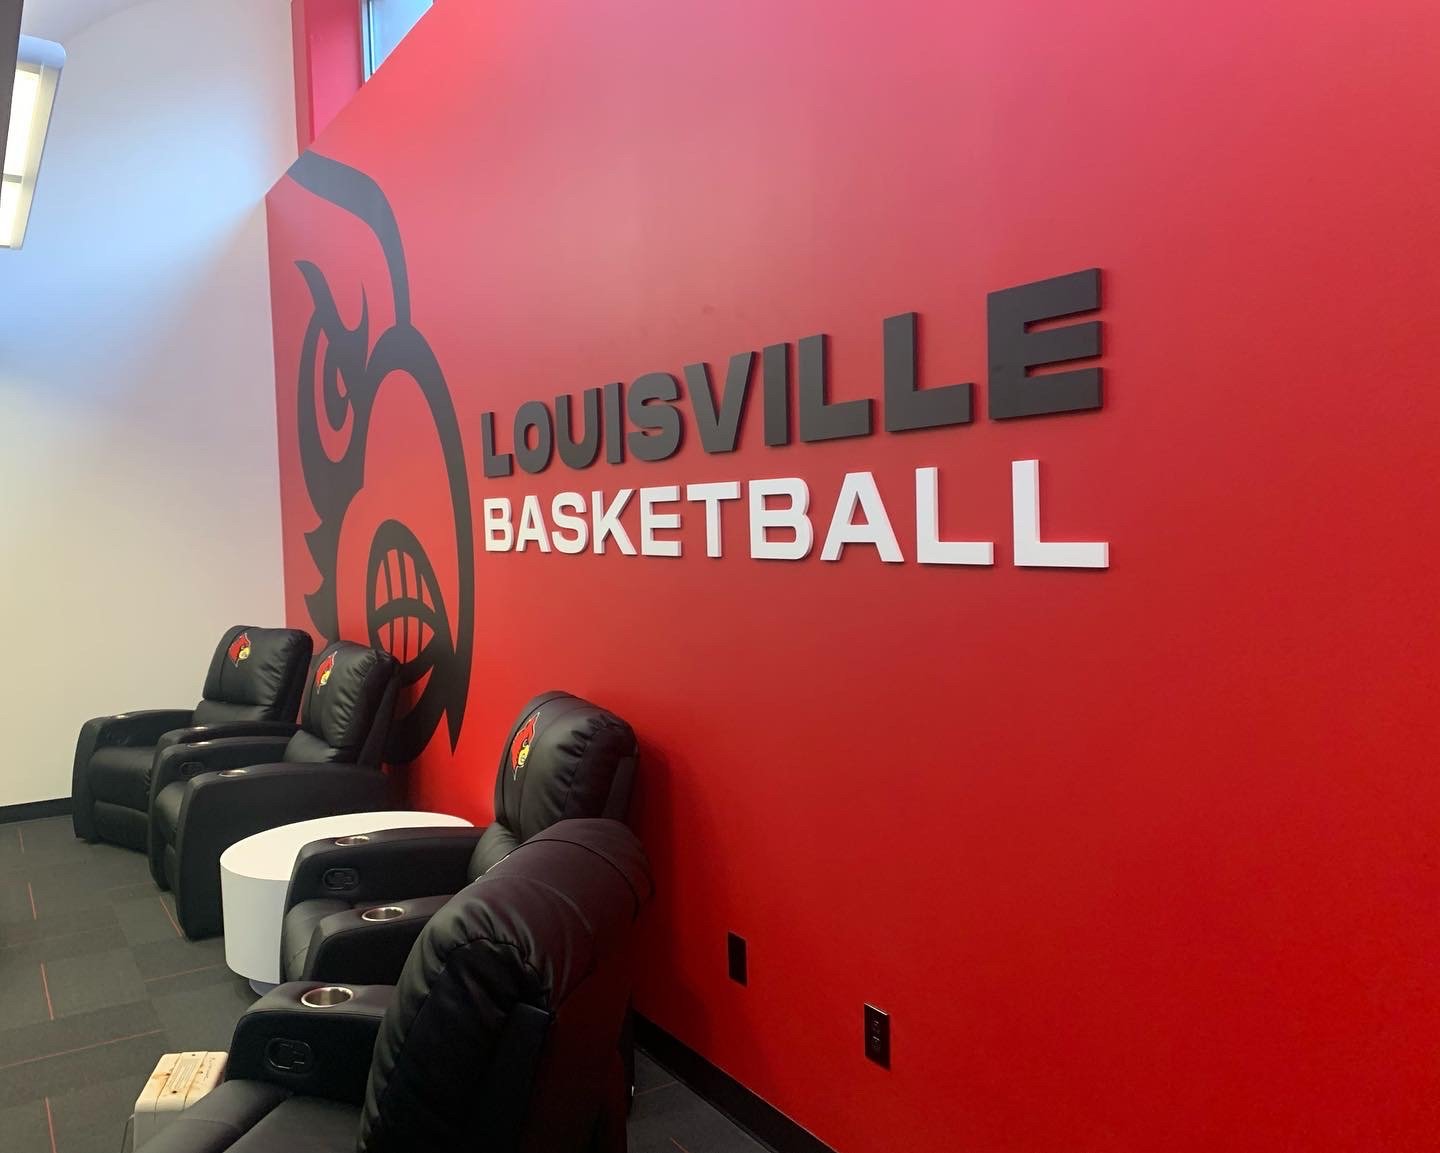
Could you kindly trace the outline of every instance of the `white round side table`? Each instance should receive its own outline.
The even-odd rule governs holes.
[[[390,829],[421,827],[468,827],[469,821],[447,814],[411,811],[353,813],[304,821],[269,829],[244,839],[227,848],[220,858],[226,966],[249,981],[262,994],[280,982],[281,932],[286,894],[295,861],[302,848],[310,842]]]

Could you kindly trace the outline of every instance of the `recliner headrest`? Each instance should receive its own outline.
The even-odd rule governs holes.
[[[388,653],[352,642],[340,641],[326,646],[314,660],[304,695],[301,716],[302,733],[291,741],[296,744],[305,733],[317,738],[335,752],[335,760],[361,760],[362,749],[373,735],[377,722],[387,730],[390,718],[382,713],[392,711],[399,672],[398,662]],[[374,759],[378,763],[380,752],[377,748]],[[312,755],[300,759],[315,759]]]
[[[625,818],[638,748],[633,728],[618,715],[567,692],[553,691],[534,698],[522,709],[502,748],[494,795],[495,818],[523,842],[560,820],[590,817]]]
[[[530,840],[450,900],[429,922],[407,958],[375,1048],[358,1146],[365,1153],[399,1149],[458,1149],[474,1143],[477,1124],[472,1101],[487,1077],[508,1015],[519,1004],[558,1014],[583,983],[622,956],[633,922],[653,892],[648,862],[638,841],[626,827],[610,819],[565,820]]]
[[[201,692],[204,700],[235,705],[257,706],[275,712],[274,720],[293,721],[299,704],[298,691],[312,652],[312,639],[306,631],[239,625],[226,631],[216,649]]]

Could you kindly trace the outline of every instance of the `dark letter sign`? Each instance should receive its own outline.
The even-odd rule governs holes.
[[[820,334],[801,339],[798,343],[799,411],[799,429],[801,442],[809,443],[835,439],[869,436],[871,432],[871,402],[868,398],[833,403],[828,400],[827,375],[827,335]]]
[[[513,468],[511,455],[507,453],[496,454],[495,449],[494,416],[493,412],[484,412],[481,416],[482,448],[482,460],[484,476],[488,478],[496,478],[510,476]]]
[[[972,420],[971,383],[963,383],[921,390],[917,386],[916,355],[916,314],[912,312],[887,318],[883,322],[884,387],[885,391],[885,426],[887,433],[968,423]]]
[[[1100,355],[1100,323],[1090,322],[1028,332],[1027,325],[1093,311],[1099,307],[1099,269],[1091,269],[989,294],[988,303],[989,384],[988,411],[992,420],[1094,409],[1102,407],[1101,369],[1097,367],[1027,376],[1028,369]]]

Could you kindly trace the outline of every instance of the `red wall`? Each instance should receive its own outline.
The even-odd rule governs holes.
[[[363,81],[362,55],[361,6],[359,0],[292,0],[292,39],[295,62],[297,139],[300,150],[306,149],[359,89]]]
[[[473,674],[457,749],[441,730],[414,771],[415,802],[486,818],[498,746],[525,697],[553,686],[592,696],[632,719],[645,745],[637,821],[660,878],[638,997],[639,1009],[844,1153],[938,1151],[1433,1150],[1440,1142],[1440,996],[1437,536],[1440,394],[1436,387],[1440,13],[1430,4],[1210,3],[1190,17],[1154,1],[965,3],[732,0],[440,4],[315,146],[374,177],[395,208],[413,292],[413,314],[455,397],[477,527],[483,498],[722,480],[800,475],[809,481],[821,539],[844,472],[874,471],[907,563],[852,546],[839,562],[750,560],[741,503],[725,511],[726,556],[708,560],[698,506],[684,506],[684,558],[477,553]],[[719,379],[731,353],[828,332],[833,399],[880,395],[882,318],[918,310],[924,382],[976,381],[976,421],[963,427],[768,449],[756,396],[734,455],[704,455],[691,425],[678,457],[487,480],[481,473],[480,413],[494,410],[503,450],[517,405],[706,360]],[[297,458],[297,373],[312,302],[294,262],[317,261],[353,326],[365,287],[372,333],[390,321],[372,238],[288,179],[270,198],[288,607],[301,624],[318,577],[302,535],[318,523]],[[1098,265],[1103,271],[1105,407],[1088,413],[999,422],[986,418],[986,293]],[[434,435],[405,379],[378,401],[358,520],[398,507],[437,536],[437,581],[453,589],[457,561]],[[1108,572],[1019,569],[1010,562],[1010,461],[1040,459],[1046,536],[1110,541]],[[916,565],[913,469],[938,465],[945,535],[997,542],[993,569]],[[341,625],[363,639],[363,529],[345,521]],[[887,1073],[861,1057],[862,1002],[892,1014],[895,1058]],[[725,931],[750,940],[750,987],[726,981]]]

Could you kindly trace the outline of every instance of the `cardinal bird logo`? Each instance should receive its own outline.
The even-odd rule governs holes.
[[[298,449],[304,481],[318,524],[305,538],[321,582],[305,599],[316,632],[330,642],[365,629],[372,647],[390,652],[400,663],[404,692],[388,752],[395,762],[411,762],[427,748],[443,722],[452,752],[457,746],[468,695],[475,635],[474,532],[461,426],[439,360],[413,321],[409,270],[396,216],[381,187],[367,174],[314,152],[305,152],[288,172],[296,184],[368,229],[384,262],[368,282],[356,283],[354,268],[337,274],[338,298],[321,266],[308,258],[296,263],[313,305],[303,340],[297,378]],[[415,399],[418,430],[436,441],[444,489],[412,495],[407,479],[367,470],[367,453],[373,436],[383,447],[385,428],[372,417],[381,401],[398,404],[397,391]],[[369,537],[368,561],[362,553],[342,556],[341,542],[347,530],[354,539]],[[362,589],[361,619],[352,607],[342,611],[341,589]],[[359,298],[361,311],[353,327],[342,316],[340,302]],[[387,513],[369,525],[365,497]],[[396,518],[408,504],[415,512]],[[433,432],[422,429],[427,416]]]
[[[517,779],[520,769],[524,767],[534,740],[538,715],[538,711],[530,716],[517,733],[511,745],[510,756],[513,768],[512,779]]]
[[[249,658],[251,654],[251,643],[248,632],[243,632],[229,645],[228,656],[232,663],[237,667],[243,661]]]
[[[335,653],[330,653],[318,668],[315,681],[317,691],[324,688],[329,681],[335,665]]]

